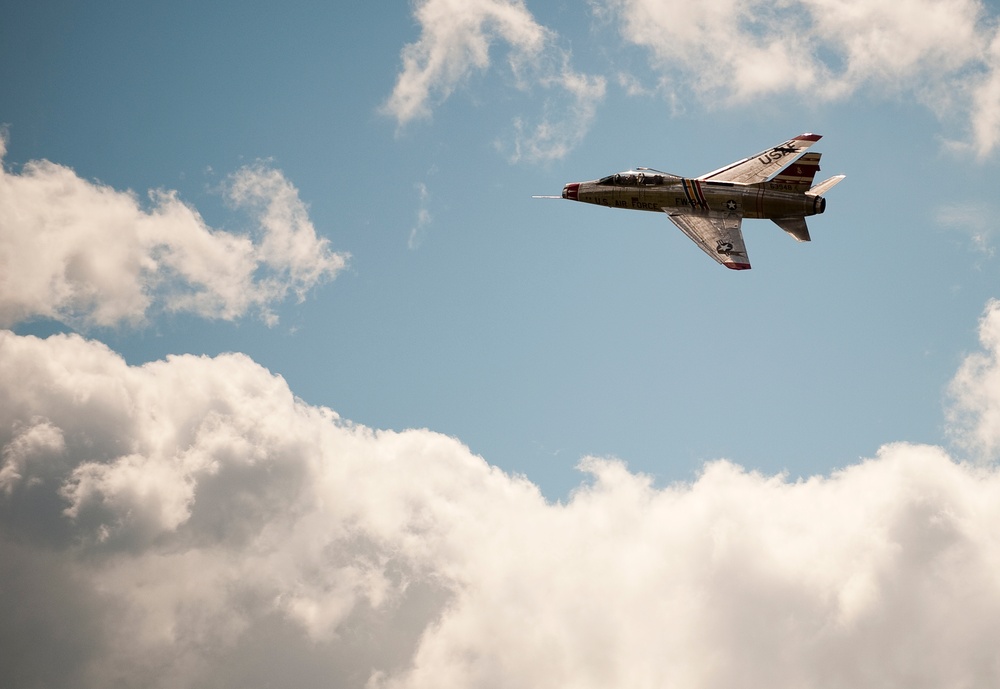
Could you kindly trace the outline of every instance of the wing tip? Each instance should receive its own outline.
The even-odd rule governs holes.
[[[728,268],[732,270],[749,270],[752,266],[748,263],[725,262],[723,265]]]
[[[822,135],[807,132],[797,136],[792,140],[808,141],[813,142],[817,141],[822,138]]]

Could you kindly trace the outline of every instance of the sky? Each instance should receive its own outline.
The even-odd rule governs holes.
[[[593,1],[421,0],[377,6],[360,2],[68,3],[0,3],[0,685],[24,687],[597,687],[975,687],[999,685],[1000,568],[1000,230],[1000,6],[975,0]],[[821,177],[845,173],[802,245],[765,220],[742,224],[753,271],[725,271],[663,217],[530,197],[640,165],[694,177],[806,132],[820,133]]]

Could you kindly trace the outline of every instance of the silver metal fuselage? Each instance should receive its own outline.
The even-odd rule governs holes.
[[[814,185],[814,178],[820,167],[821,153],[807,150],[822,136],[806,132],[775,146],[697,177],[687,178],[645,167],[612,174],[596,180],[565,184],[561,198],[601,206],[661,213],[713,260],[731,270],[746,270],[752,268],[741,230],[744,218],[768,219],[798,242],[810,242],[811,237],[806,217],[825,212],[826,204],[823,195],[844,179],[845,175],[836,175]]]
[[[657,172],[640,170],[623,173],[599,180],[567,184],[563,189],[562,198],[608,207],[669,213],[673,209],[682,209],[686,213],[705,213],[738,214],[744,218],[767,219],[808,216],[823,213],[826,203],[824,197],[791,190],[788,185],[769,182],[746,184],[681,178]]]

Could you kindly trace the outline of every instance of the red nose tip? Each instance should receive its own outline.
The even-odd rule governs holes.
[[[578,192],[580,185],[579,183],[568,183],[564,188],[561,196],[565,199],[578,200]]]

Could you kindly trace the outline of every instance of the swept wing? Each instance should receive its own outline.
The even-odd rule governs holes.
[[[697,178],[701,180],[724,181],[745,184],[752,184],[765,181],[789,164],[820,139],[821,135],[804,133],[770,149],[761,152],[754,156],[736,162]]]
[[[663,208],[670,220],[708,255],[721,264],[731,269],[737,270],[750,269],[750,265],[741,231],[741,215],[734,213],[707,212],[694,214],[690,213],[682,214],[673,209]]]

